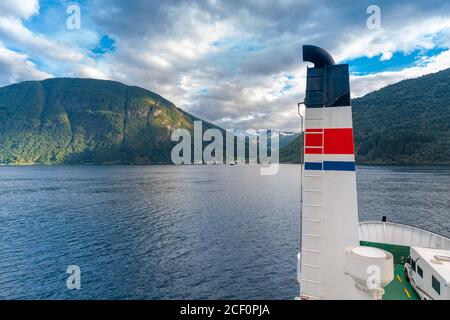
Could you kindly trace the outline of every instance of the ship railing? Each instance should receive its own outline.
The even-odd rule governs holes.
[[[446,250],[450,250],[450,239],[444,236],[413,226],[398,223],[374,221],[368,221],[364,222],[360,222],[358,227],[360,241],[374,242],[398,245],[422,247]]]

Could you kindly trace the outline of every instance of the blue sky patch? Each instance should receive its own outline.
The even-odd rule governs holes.
[[[416,66],[420,61],[423,58],[431,57],[437,55],[442,52],[447,50],[447,48],[435,48],[426,51],[420,50],[416,50],[408,54],[401,52],[395,52],[391,59],[382,61],[381,59],[381,54],[370,58],[366,57],[362,57],[342,62],[344,63],[349,63],[350,74],[365,75],[388,71],[399,71],[406,68]]]
[[[115,44],[115,40],[107,35],[104,35],[101,39],[98,45],[90,51],[94,54],[94,55],[99,56],[106,54],[106,53],[115,52],[116,48]]]
[[[291,90],[293,87],[293,85],[291,84],[287,84],[283,86],[282,92],[286,92]]]

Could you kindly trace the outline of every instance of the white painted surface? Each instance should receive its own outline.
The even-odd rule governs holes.
[[[352,128],[352,113],[351,106],[346,106],[342,107],[318,108],[307,108],[305,112],[305,129],[330,128]]]
[[[366,290],[378,290],[384,287],[394,279],[394,270],[393,255],[386,251],[376,248],[358,246],[360,247],[351,247],[347,248],[347,255],[346,268],[348,273],[357,284]]]
[[[361,247],[357,247],[353,248],[351,252],[357,255],[365,258],[374,259],[381,259],[386,258],[386,252],[382,250],[373,247],[369,247],[359,246]]]
[[[302,238],[301,257],[297,257],[300,265],[299,279],[300,285],[300,297],[306,299],[372,299],[369,294],[356,288],[354,280],[346,272],[346,247],[359,245],[356,182],[356,176],[354,171],[331,171],[303,170]],[[351,107],[342,107],[307,109],[305,116],[306,128],[352,128]],[[318,162],[325,160],[325,155],[306,156],[306,162],[316,158]],[[344,155],[345,160],[353,159],[353,155]]]
[[[355,158],[353,154],[305,154],[305,162],[312,162],[333,161],[337,161],[354,162]]]

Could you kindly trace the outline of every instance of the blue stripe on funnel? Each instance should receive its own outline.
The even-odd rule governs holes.
[[[337,161],[324,161],[323,164],[323,170],[334,171],[355,171],[355,163],[353,162]],[[322,163],[320,162],[305,162],[305,170],[322,170]]]
[[[305,162],[305,170],[322,170],[322,163]]]

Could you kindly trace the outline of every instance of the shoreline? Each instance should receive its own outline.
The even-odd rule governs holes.
[[[162,162],[160,163],[18,163],[4,164],[0,163],[0,167],[22,167],[45,166],[49,167],[54,166],[158,166],[162,165],[179,166],[172,163],[166,162]],[[450,166],[450,162],[424,163],[376,163],[356,163],[356,166]],[[229,165],[227,164],[184,164],[181,166],[193,166],[206,165],[210,166],[219,165]],[[280,162],[279,165],[300,165],[300,163],[288,162]],[[264,166],[266,164],[251,164],[254,165],[260,165]]]

